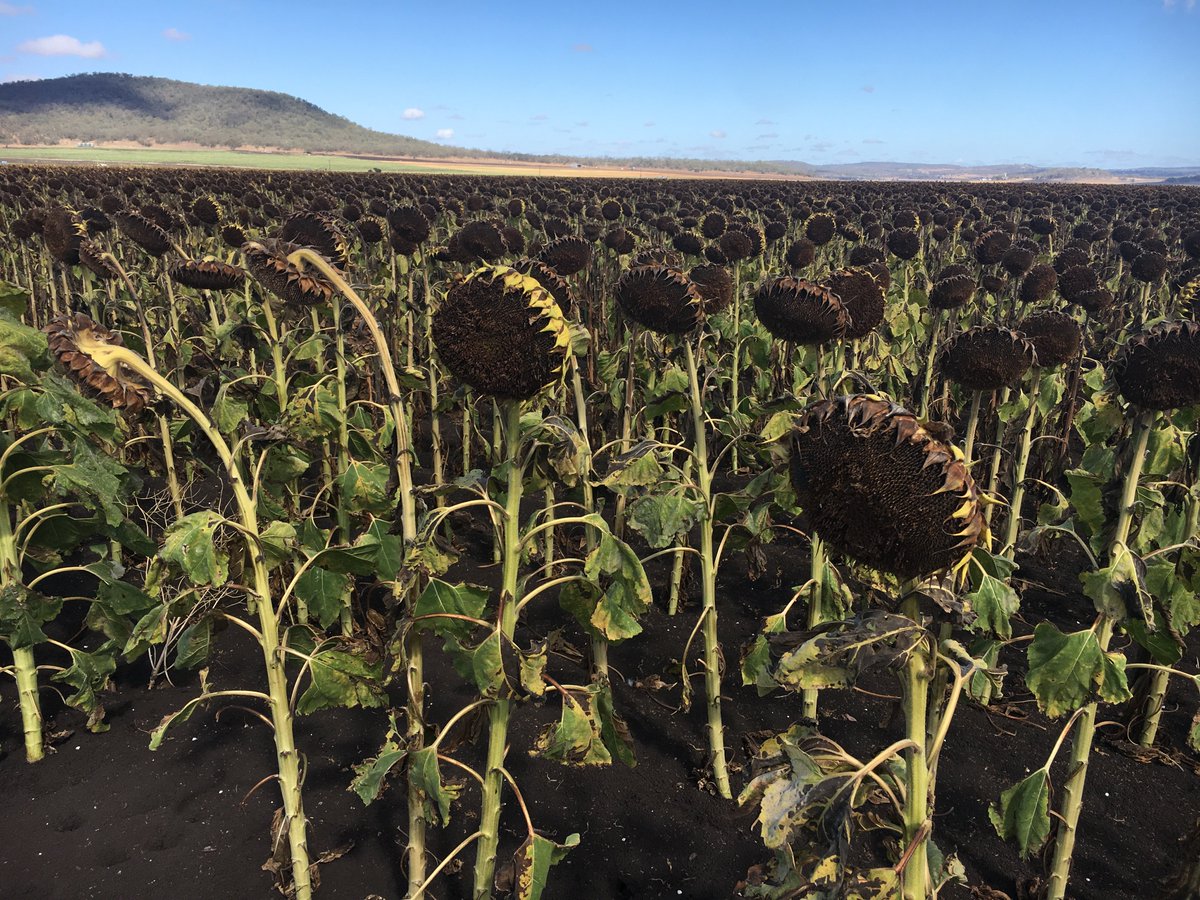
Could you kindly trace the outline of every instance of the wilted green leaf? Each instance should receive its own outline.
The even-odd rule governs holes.
[[[409,767],[409,779],[425,796],[427,810],[439,816],[443,826],[449,823],[450,804],[458,797],[461,790],[459,785],[444,783],[441,776],[436,747],[428,747],[410,752],[408,761]]]
[[[387,697],[382,687],[382,664],[377,661],[369,661],[363,653],[352,650],[322,649],[313,654],[309,670],[311,684],[297,702],[296,713],[304,715],[326,708],[341,706],[351,708],[359,706],[366,708],[387,706]]]
[[[990,806],[989,817],[1001,839],[1016,841],[1022,858],[1026,858],[1039,849],[1047,839],[1051,825],[1048,810],[1049,798],[1048,771],[1042,767],[1002,793],[999,807]]]
[[[66,698],[67,705],[88,713],[87,726],[90,732],[97,733],[108,730],[108,726],[103,724],[104,710],[98,694],[111,686],[109,678],[115,670],[116,663],[112,645],[107,643],[96,651],[89,653],[70,647],[71,666],[54,674],[52,680],[70,685],[75,691]]]
[[[515,870],[516,876],[515,895],[518,900],[540,900],[542,893],[545,888],[550,868],[562,860],[568,852],[579,844],[581,837],[577,834],[571,834],[560,844],[536,834],[531,834],[518,850],[515,856]]]
[[[54,619],[62,609],[63,600],[57,598],[47,597],[16,582],[11,582],[0,589],[0,635],[14,650],[26,648],[44,642],[46,638],[41,626]]]
[[[44,368],[46,364],[47,344],[47,337],[39,331],[6,316],[0,316],[0,375],[12,376],[28,384],[36,380],[34,368]]]
[[[703,516],[705,505],[702,500],[688,496],[683,490],[678,489],[665,493],[647,493],[638,498],[629,509],[628,524],[643,537],[652,549],[664,549],[674,543],[680,535],[686,535]]]
[[[594,685],[589,687],[588,694],[585,699],[586,706],[578,701],[569,691],[561,693],[562,711],[559,723],[548,727],[535,741],[533,752],[546,758],[573,765],[606,765],[611,763],[612,757],[602,738],[600,724],[595,716],[592,693],[599,689]]]
[[[181,568],[194,584],[220,586],[228,579],[229,553],[217,548],[215,541],[216,531],[224,522],[224,518],[211,509],[185,516],[175,521],[166,531],[159,553],[160,558]]]
[[[602,591],[590,620],[593,627],[611,641],[623,640],[641,633],[642,628],[637,620],[652,604],[652,592],[639,558],[627,544],[606,531],[601,534],[597,547],[587,558],[584,569],[585,577]]]
[[[456,615],[479,619],[484,612],[490,593],[487,587],[469,584],[450,584],[435,578],[430,580],[418,598],[414,610],[414,617],[435,616],[437,618],[423,619],[416,623],[416,627],[429,630],[440,635],[465,640],[475,626],[471,622],[447,617]]]
[[[349,788],[356,793],[365,804],[369,804],[377,798],[383,787],[384,780],[393,768],[405,759],[407,752],[394,739],[389,739],[382,747],[378,756],[354,766],[355,776]]]
[[[323,630],[339,619],[343,606],[343,599],[350,586],[350,577],[343,573],[331,571],[318,566],[312,566],[302,573],[296,584],[295,591],[296,597],[307,605],[309,613],[315,617]]]
[[[175,667],[185,670],[193,669],[207,661],[210,654],[212,641],[212,619],[207,616],[189,626],[181,633],[176,646]]]
[[[1115,668],[1106,662],[1095,633],[1090,629],[1065,634],[1046,621],[1034,628],[1028,656],[1030,667],[1024,681],[1037,699],[1039,708],[1052,719],[1081,707],[1092,700],[1093,693],[1099,690],[1115,697],[1121,685],[1111,684],[1106,689],[1103,682],[1108,674],[1116,675]]]

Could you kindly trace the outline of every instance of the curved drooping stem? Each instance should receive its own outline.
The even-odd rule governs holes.
[[[284,808],[284,827],[287,833],[292,864],[292,876],[297,900],[307,900],[311,895],[310,866],[306,841],[306,824],[301,795],[300,756],[294,741],[292,713],[285,664],[285,653],[274,603],[266,560],[262,551],[255,504],[248,491],[239,465],[224,438],[202,410],[137,354],[128,349],[81,338],[79,349],[105,368],[125,365],[181,408],[205,435],[224,465],[236,503],[253,575],[253,611],[257,613],[268,686],[269,706],[275,739],[278,775]]]
[[[388,395],[388,404],[393,420],[395,464],[398,484],[398,501],[401,513],[402,536],[407,547],[415,543],[417,532],[415,502],[411,469],[411,447],[408,421],[387,338],[370,308],[332,265],[313,250],[301,249],[288,256],[289,262],[299,267],[311,265],[333,284],[360,315],[374,342]],[[409,629],[405,639],[404,652],[407,689],[407,737],[411,751],[424,746],[424,687],[421,636],[417,629]],[[408,875],[410,894],[420,896],[419,886],[426,881],[425,841],[426,823],[422,793],[410,778],[408,789],[409,834],[407,851]],[[411,590],[407,599],[410,606],[415,602],[416,592]]]
[[[1084,707],[1073,739],[1067,777],[1062,787],[1063,795],[1062,813],[1059,820],[1047,891],[1047,900],[1063,900],[1067,887],[1094,735],[1098,704],[1093,702]],[[1132,521],[1137,490],[1156,413],[1145,411],[1135,420],[1132,454],[1124,480],[1118,520],[1110,543],[1109,562],[1118,552],[1122,552],[1127,542]],[[1114,632],[1116,621],[1110,616],[1102,614],[1096,623],[1097,639],[1101,652],[1106,652]]]

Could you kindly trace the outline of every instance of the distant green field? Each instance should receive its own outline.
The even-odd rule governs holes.
[[[177,165],[233,167],[289,170],[366,171],[376,168],[391,172],[415,172],[453,174],[477,174],[481,167],[444,165],[356,159],[336,156],[255,153],[227,150],[189,150],[78,148],[22,148],[0,148],[0,159],[12,162],[35,161],[91,162],[112,165]],[[504,168],[486,167],[498,174],[507,174]],[[515,165],[512,172],[519,171]]]

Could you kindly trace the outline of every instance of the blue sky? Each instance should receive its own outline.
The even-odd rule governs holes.
[[[821,163],[885,160],[975,164],[1020,162],[1111,167],[1200,164],[1200,7],[1195,0],[1010,0],[1006,2],[818,2],[774,0],[763,2],[576,2],[323,2],[0,0],[0,81],[107,70],[283,91],[373,128],[465,146],[540,153],[800,160]]]

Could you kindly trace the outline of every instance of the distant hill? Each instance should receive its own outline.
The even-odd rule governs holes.
[[[281,93],[244,88],[210,86],[162,78],[100,73],[34,81],[0,84],[0,143],[40,145],[69,141],[107,142],[132,141],[153,144],[195,143],[213,147],[266,147],[317,152],[349,152],[419,157],[480,156],[484,153],[370,130],[298,98]]]
[[[698,172],[736,172],[838,180],[1019,181],[1030,182],[1191,182],[1200,170],[1159,168],[1116,171],[1087,168],[1045,168],[1021,164],[973,167],[942,164],[880,162],[816,165],[790,160],[741,161],[668,158],[598,158],[492,152],[452,146],[371,130],[328,112],[307,101],[281,93],[246,88],[210,86],[162,78],[98,72],[37,81],[0,83],[0,144],[39,146],[84,142],[98,145],[133,142],[147,146],[191,144],[216,148],[261,148],[382,157],[465,158],[582,165],[597,163],[607,166]]]

